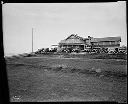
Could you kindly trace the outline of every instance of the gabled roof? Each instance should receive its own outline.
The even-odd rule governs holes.
[[[85,43],[83,38],[74,34],[71,34],[70,36],[65,39],[60,41],[60,43],[66,43],[64,44],[75,43],[79,43],[77,44]],[[72,37],[74,38],[71,38]]]
[[[76,34],[75,36],[75,34],[71,34],[70,36],[65,39],[66,40],[73,36],[79,39],[83,40],[85,39],[81,37]]]
[[[92,37],[91,42],[97,42],[110,41],[121,41],[121,37],[107,37],[103,38],[93,38]]]

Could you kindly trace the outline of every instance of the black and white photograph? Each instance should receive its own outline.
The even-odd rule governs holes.
[[[127,103],[127,42],[126,5],[126,1],[119,1],[115,2],[102,2],[98,3],[94,2],[82,3],[2,3],[2,19],[3,43],[4,57],[6,65],[7,78],[9,91],[9,102],[110,102]]]

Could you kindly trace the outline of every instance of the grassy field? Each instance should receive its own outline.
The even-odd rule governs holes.
[[[6,59],[7,66],[8,78],[10,94],[10,98],[11,102],[16,102],[14,101],[23,102],[27,102],[57,101],[109,101],[126,102],[127,100],[127,91],[126,87],[127,83],[127,67],[126,69],[127,64],[126,60],[108,59],[102,60],[104,59],[72,58],[66,58],[55,56],[57,57],[50,57],[46,56],[38,57],[15,58],[10,58]]]
[[[45,54],[40,54],[38,55],[37,53],[37,56],[40,56],[38,57],[43,56],[51,57],[61,55],[64,57],[71,58],[83,58],[86,59],[84,58],[95,59],[120,59],[127,60],[127,54],[120,53],[116,54],[114,54],[100,53],[101,54],[95,53],[90,54],[88,53],[75,53],[77,54],[73,53],[43,53]]]

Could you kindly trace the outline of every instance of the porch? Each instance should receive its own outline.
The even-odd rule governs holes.
[[[75,49],[84,50],[86,48],[85,45],[86,44],[78,44],[80,45],[76,44],[71,44],[73,45],[69,44],[63,44],[62,46],[62,44],[58,46],[61,48],[68,48]]]

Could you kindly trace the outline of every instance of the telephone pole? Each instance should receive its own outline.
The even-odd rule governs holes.
[[[32,54],[33,52],[33,27],[32,29]]]

